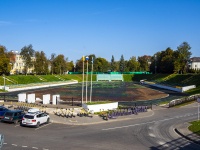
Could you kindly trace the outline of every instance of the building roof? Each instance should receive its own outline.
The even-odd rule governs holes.
[[[194,62],[200,62],[200,57],[194,57],[190,58],[191,61]]]

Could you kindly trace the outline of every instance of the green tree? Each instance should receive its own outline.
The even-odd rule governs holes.
[[[99,57],[95,59],[94,64],[94,72],[107,72],[109,68],[109,63],[106,59]]]
[[[44,52],[43,51],[39,52],[37,51],[35,54],[35,63],[34,61],[35,73],[38,74],[48,74],[49,73],[48,68],[48,61],[46,57]]]
[[[177,54],[176,52],[177,57],[175,58],[177,58],[175,62],[176,65],[179,64],[177,65],[181,68],[179,68],[176,66],[175,65],[174,67],[176,72],[182,73],[186,73],[188,68],[186,67],[188,67],[188,63],[190,60],[190,58],[192,54],[190,51],[191,47],[190,46],[187,42],[183,42],[180,46],[177,47],[177,52],[176,50]]]
[[[19,54],[22,56],[22,60],[23,59],[25,64],[24,69],[25,74],[27,75],[27,72],[29,68],[33,67],[34,62],[35,61],[31,58],[34,57],[35,51],[32,46],[31,44],[27,46],[25,46],[21,49],[21,53]]]
[[[151,56],[143,55],[145,56],[138,57],[138,61],[140,65],[140,71],[149,71],[150,64]]]
[[[54,59],[53,63],[54,69],[54,73],[57,74],[62,74],[67,71],[66,61],[64,55],[61,54],[59,55]]]
[[[5,75],[9,75],[10,73],[11,67],[10,62],[9,55],[5,47],[0,45],[0,75],[5,74]]]
[[[52,76],[54,73],[55,68],[54,65],[54,60],[56,56],[55,52],[54,54],[53,52],[51,55],[50,61],[49,59],[51,70],[50,68],[51,72]]]
[[[174,71],[174,51],[170,48],[168,47],[166,50],[161,52],[160,57],[160,61],[159,66],[158,66],[161,73],[173,73]]]
[[[124,56],[122,54],[119,62],[119,70],[120,72],[124,72],[125,70],[125,66],[126,68],[125,63]]]
[[[110,66],[110,70],[113,72],[117,71],[117,62],[116,64],[113,54],[112,56]]]
[[[140,65],[136,58],[137,57],[132,56],[127,63],[127,67],[128,71],[133,72],[140,70],[139,69],[139,65]]]

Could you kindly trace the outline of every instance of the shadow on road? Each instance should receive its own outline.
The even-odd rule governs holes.
[[[190,134],[186,137],[188,137],[192,139],[196,139],[195,141],[191,141],[186,139],[187,138],[181,137],[175,140],[173,140],[169,142],[167,142],[158,146],[156,146],[150,147],[150,150],[173,150],[177,149],[182,150],[199,150],[200,148],[200,136],[199,136],[195,134]]]

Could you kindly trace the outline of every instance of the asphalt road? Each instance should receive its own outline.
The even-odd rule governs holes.
[[[98,150],[134,150],[132,149],[141,150],[159,150],[164,149],[173,150],[177,149],[186,150],[199,150],[200,146],[193,143],[181,137],[177,133],[173,132],[176,125],[180,124],[197,119],[197,107],[193,104],[183,108],[162,108],[155,106],[153,111],[153,115],[149,117],[129,120],[119,121],[109,121],[101,124],[89,125],[68,125],[49,123],[51,124],[44,125],[39,128],[22,127],[18,125],[4,123],[0,123],[0,133],[3,133],[5,137],[5,141],[4,143],[3,150],[32,150],[36,149],[41,150]]]

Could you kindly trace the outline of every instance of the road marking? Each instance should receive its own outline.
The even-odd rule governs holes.
[[[180,118],[187,117],[187,115],[182,115],[184,116],[177,116],[173,117],[160,120],[148,122],[138,124],[134,124],[125,126],[122,126],[110,128],[103,129],[101,129],[105,131],[108,130],[112,130],[125,128],[137,126],[148,124],[161,122],[175,119]],[[195,113],[193,114],[191,114],[191,116],[197,114]]]
[[[150,133],[149,132],[149,136],[154,137],[156,137],[154,134]]]
[[[36,130],[40,129],[49,125],[53,123],[48,123],[50,124],[43,125],[35,129]]]
[[[44,149],[42,150],[50,150],[48,149],[42,148]]]
[[[31,147],[34,149],[39,149],[36,147]]]
[[[17,144],[12,144],[13,146],[17,146]]]
[[[24,148],[29,147],[27,146],[21,146]]]
[[[15,127],[21,126],[19,125],[15,125]]]
[[[3,143],[5,145],[8,143]]]
[[[169,147],[169,145],[162,141],[158,141],[158,144],[164,146],[165,147]]]
[[[68,120],[71,122],[79,122],[76,120]]]

